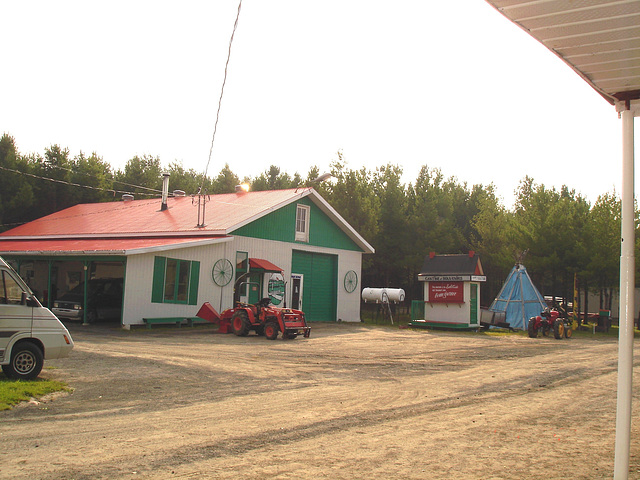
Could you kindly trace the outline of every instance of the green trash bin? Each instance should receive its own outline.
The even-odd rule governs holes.
[[[609,332],[611,324],[611,310],[603,310],[599,310],[598,323],[596,329],[598,331],[605,332]]]

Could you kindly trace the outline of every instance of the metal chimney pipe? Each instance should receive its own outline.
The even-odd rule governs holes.
[[[165,172],[161,174],[163,175],[162,195],[162,200],[161,211],[163,211],[167,209],[168,208],[167,203],[170,173]]]

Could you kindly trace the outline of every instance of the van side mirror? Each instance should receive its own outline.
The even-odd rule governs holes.
[[[36,307],[40,306],[36,298],[23,291],[22,293],[21,300],[21,304],[30,307]]]

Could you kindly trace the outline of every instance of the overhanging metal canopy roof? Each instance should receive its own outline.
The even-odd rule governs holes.
[[[260,270],[264,270],[265,272],[278,273],[282,273],[283,269],[268,261],[263,259],[251,258],[249,259],[250,271],[255,269]]]
[[[634,297],[635,274],[634,153],[634,116],[640,116],[640,0],[485,0],[491,5],[558,56],[609,102],[615,105],[622,121],[622,218],[621,241],[618,379],[614,479],[624,480],[628,478],[630,462],[634,323],[635,318]]]
[[[490,4],[506,17],[544,45],[566,63],[610,103],[626,102],[640,99],[640,0],[486,0]]]

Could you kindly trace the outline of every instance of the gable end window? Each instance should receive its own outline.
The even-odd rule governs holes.
[[[297,241],[305,242],[309,242],[309,225],[310,207],[305,205],[297,205],[296,214],[295,239]]]
[[[154,267],[152,293],[152,303],[170,303],[196,305],[197,301],[200,262],[184,260],[156,256],[154,259]]]

